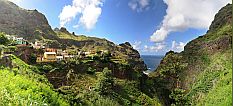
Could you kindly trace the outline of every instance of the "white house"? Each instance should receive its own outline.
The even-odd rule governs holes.
[[[15,40],[18,38],[13,35],[6,35],[6,37],[10,40],[16,41]]]
[[[42,49],[46,47],[43,45],[44,44],[39,41],[35,41],[35,44],[33,44],[33,48],[38,49],[42,48]]]
[[[63,60],[63,56],[56,56],[57,61],[59,61]]]

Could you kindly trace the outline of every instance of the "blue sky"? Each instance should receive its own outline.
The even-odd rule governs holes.
[[[210,24],[214,17],[214,14],[222,7],[232,0],[197,0],[193,2],[194,0],[128,0],[14,0],[14,2],[23,8],[28,9],[36,9],[40,12],[44,14],[48,20],[52,28],[63,26],[67,28],[70,32],[74,32],[77,34],[81,34],[103,38],[105,38],[117,44],[122,43],[127,41],[131,43],[135,49],[136,49],[143,55],[164,55],[167,51],[172,50],[179,52],[183,50],[184,45],[191,40],[201,35],[205,34]]]

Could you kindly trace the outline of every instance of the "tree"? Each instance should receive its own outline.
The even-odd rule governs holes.
[[[36,64],[36,62],[37,56],[33,53],[31,53],[29,57],[29,62],[32,64]]]
[[[160,72],[161,75],[164,76],[168,76],[176,78],[180,77],[178,76],[181,71],[184,70],[184,69],[187,65],[183,59],[181,55],[177,54],[172,51],[170,51],[163,60],[161,66],[159,66]]]
[[[109,52],[104,52],[102,56],[103,57],[102,61],[103,59],[103,62],[107,62],[111,61],[111,57],[110,59],[111,55],[111,53]]]
[[[3,45],[7,45],[9,42],[10,44],[10,42],[7,37],[6,37],[4,33],[0,33],[0,44]]]
[[[179,106],[183,106],[186,105],[187,101],[184,96],[185,96],[185,90],[176,88],[176,90],[175,88],[169,96],[169,98],[174,100],[175,101],[173,105]]]
[[[112,73],[112,71],[107,68],[104,68],[102,73],[100,74],[97,85],[96,84],[96,89],[100,94],[107,95],[112,93],[113,92],[112,90],[114,83]]]

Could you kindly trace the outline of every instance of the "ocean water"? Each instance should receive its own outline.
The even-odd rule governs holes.
[[[164,56],[149,55],[141,55],[141,57],[144,61],[147,66],[148,70],[149,71],[153,71],[157,68],[160,63],[160,62]]]

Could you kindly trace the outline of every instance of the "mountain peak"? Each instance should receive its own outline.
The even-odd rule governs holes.
[[[0,32],[4,32],[7,34],[13,35],[17,35],[21,37],[25,37],[25,39],[29,40],[38,39],[36,38],[47,39],[56,39],[55,33],[54,33],[45,16],[46,15],[44,15],[36,10],[29,10],[23,9],[11,2],[6,0],[0,0]],[[38,31],[41,32],[40,35],[36,35],[36,31],[37,33]]]
[[[65,27],[61,27],[60,30],[60,32],[67,33],[65,34],[70,34],[70,33]]]
[[[227,5],[220,9],[219,11],[215,16],[214,21],[213,19],[212,23],[209,28],[208,32],[214,31],[218,29],[227,24],[231,24],[232,22],[232,4],[227,4]]]

